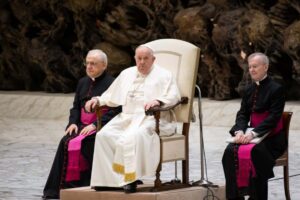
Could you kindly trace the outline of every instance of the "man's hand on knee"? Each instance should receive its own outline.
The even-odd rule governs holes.
[[[65,134],[69,134],[70,136],[74,131],[77,135],[78,131],[78,126],[76,124],[72,124],[66,129]]]
[[[91,131],[96,130],[96,126],[93,124],[91,124],[85,127],[80,131],[80,135],[86,135],[90,133]]]

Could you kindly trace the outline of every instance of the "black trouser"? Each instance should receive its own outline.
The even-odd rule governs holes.
[[[252,161],[255,167],[256,173],[256,177],[251,179],[249,187],[245,188],[238,188],[236,181],[236,170],[237,164],[236,155],[238,146],[235,144],[229,144],[226,148],[222,160],[226,183],[226,197],[229,199],[237,199],[242,197],[246,195],[250,195],[252,199],[259,200],[267,200],[268,196],[268,179],[274,176],[273,172],[273,168],[275,164],[275,160],[283,153],[286,147],[286,143],[284,133],[266,139],[262,142],[254,146],[251,152]]]
[[[91,169],[81,174],[81,179],[78,181],[64,182],[66,170],[67,156],[68,155],[67,148],[68,141],[74,137],[74,134],[70,136],[71,135],[67,134],[61,139],[57,149],[55,157],[43,192],[45,196],[51,197],[55,197],[59,196],[59,190],[63,188],[68,188],[86,186],[90,185]],[[83,139],[81,147],[81,152],[88,162],[90,166],[92,166],[94,146],[95,137],[96,133]]]

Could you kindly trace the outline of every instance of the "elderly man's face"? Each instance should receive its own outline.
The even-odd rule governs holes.
[[[86,71],[87,75],[91,78],[95,78],[101,75],[106,68],[106,64],[98,57],[100,56],[94,55],[87,55],[85,63],[86,67]]]
[[[155,59],[155,57],[151,54],[151,50],[146,47],[140,47],[136,49],[135,56],[135,60],[138,70],[141,74],[146,75],[151,71],[151,68]]]
[[[259,81],[267,74],[268,66],[269,65],[265,64],[259,56],[256,56],[249,60],[248,64],[250,76],[251,76],[252,80],[257,81]]]

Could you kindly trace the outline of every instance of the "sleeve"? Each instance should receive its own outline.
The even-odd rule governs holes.
[[[121,74],[117,77],[106,91],[100,96],[94,97],[98,100],[98,104],[102,106],[103,105],[105,105],[111,107],[116,107],[120,105],[121,105],[119,101],[113,99],[119,98],[123,98],[119,96],[125,91],[122,91],[121,87],[122,85],[122,76],[123,72],[121,72]]]
[[[171,73],[168,73],[166,78],[163,79],[163,81],[162,85],[165,85],[164,90],[161,95],[157,98],[155,99],[161,102],[164,106],[168,106],[176,104],[180,99],[180,93],[177,84],[175,80],[172,76]]]
[[[250,113],[248,108],[247,107],[247,101],[250,95],[248,95],[249,93],[250,88],[248,88],[248,92],[244,94],[243,98],[242,99],[240,109],[237,113],[236,117],[235,124],[230,130],[229,132],[233,137],[235,134],[235,132],[241,130],[245,132],[246,128],[248,127],[248,123],[250,119]]]
[[[83,81],[79,81],[79,82],[76,89],[75,96],[73,102],[73,107],[70,109],[69,122],[66,128],[66,129],[72,124],[76,124],[78,125],[80,121],[80,114],[81,110],[80,101],[80,93],[82,82]]]

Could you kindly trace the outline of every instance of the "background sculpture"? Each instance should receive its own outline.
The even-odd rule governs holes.
[[[203,96],[219,100],[231,99],[241,95],[245,84],[249,82],[246,63],[240,55],[249,54],[255,51],[261,51],[267,54],[271,59],[271,76],[286,86],[289,99],[300,100],[300,34],[300,4],[298,0],[163,0],[159,1],[145,0],[59,0],[47,1],[39,0],[33,1],[25,0],[3,0],[0,4],[0,90],[34,90],[52,92],[73,92],[80,77],[84,75],[84,68],[82,64],[84,56],[89,49],[99,47],[108,53],[109,61],[109,72],[115,76],[123,69],[133,64],[132,56],[137,45],[159,38],[176,38],[188,41],[200,47],[202,51],[197,83],[201,86]]]

